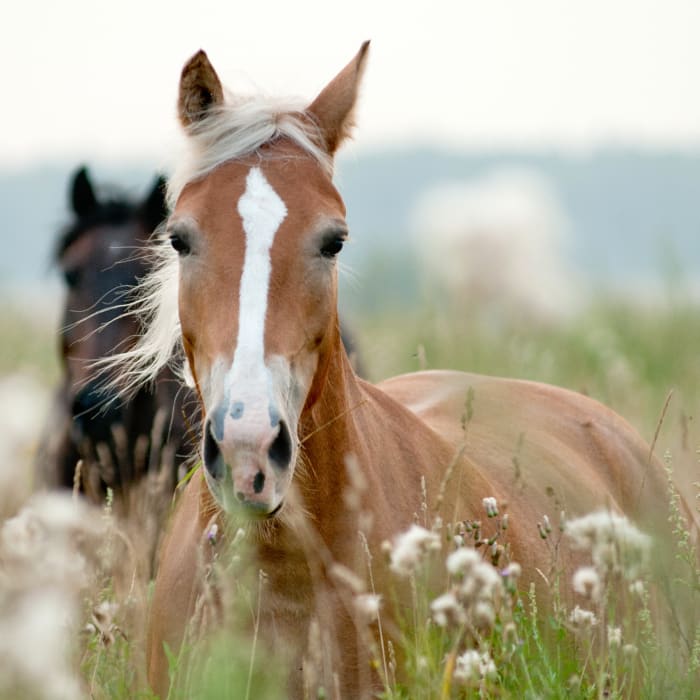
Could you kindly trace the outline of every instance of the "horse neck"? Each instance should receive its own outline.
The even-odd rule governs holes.
[[[425,440],[428,429],[418,418],[374,386],[356,376],[338,333],[334,339],[323,387],[315,404],[303,413],[300,432],[301,453],[294,479],[300,492],[304,509],[325,537],[333,539],[334,533],[343,531],[357,514],[347,511],[346,494],[354,488],[352,470],[361,472],[360,478],[372,493],[366,493],[378,510],[383,510],[382,492],[385,486],[376,482],[379,475],[378,465],[388,472],[404,470],[405,477],[410,478],[413,465],[401,465],[402,456],[397,449],[393,436],[398,434],[410,436],[406,439],[413,444],[408,451],[419,458],[416,463],[421,463],[420,445],[428,446],[430,436]],[[392,437],[387,438],[387,428]],[[420,474],[415,480],[420,483]]]

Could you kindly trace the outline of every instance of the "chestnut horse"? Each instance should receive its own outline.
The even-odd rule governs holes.
[[[368,43],[310,104],[228,96],[205,53],[199,52],[183,67],[177,108],[190,150],[168,184],[173,206],[157,270],[144,287],[144,305],[151,318],[137,347],[120,359],[133,386],[152,377],[178,344],[185,350],[186,370],[200,398],[203,416],[202,467],[185,487],[162,549],[149,621],[148,672],[153,689],[166,696],[169,682],[165,646],[177,651],[203,585],[202,553],[212,521],[223,533],[227,522],[245,520],[253,564],[268,576],[260,606],[260,634],[271,642],[299,649],[290,665],[289,696],[301,697],[304,645],[313,619],[333,642],[328,648],[341,698],[365,697],[372,689],[363,680],[363,652],[349,612],[328,571],[334,562],[357,569],[357,507],[347,495],[353,477],[345,465],[349,454],[365,485],[363,509],[372,517],[366,535],[370,553],[412,523],[424,500],[441,511],[445,520],[480,517],[484,496],[508,503],[511,556],[523,565],[523,583],[546,587],[539,572],[547,572],[552,558],[535,525],[544,513],[564,510],[573,517],[603,507],[635,517],[665,515],[665,481],[646,444],[622,418],[590,398],[548,385],[445,371],[418,372],[371,385],[356,376],[341,343],[337,310],[337,260],[348,234],[344,204],[332,181],[333,156],[352,128],[354,107],[367,56]],[[564,572],[571,573],[576,554],[563,548],[559,555]],[[470,396],[470,416],[465,425],[465,400]]]
[[[54,257],[64,280],[66,292],[60,339],[60,352],[63,376],[53,403],[52,414],[36,460],[38,476],[43,486],[73,488],[77,461],[82,460],[80,487],[92,501],[101,502],[108,486],[118,492],[143,476],[148,469],[168,463],[170,490],[174,489],[178,468],[193,451],[187,444],[183,405],[189,395],[166,366],[160,371],[152,386],[143,386],[128,402],[104,391],[104,384],[93,367],[94,360],[112,355],[133,344],[139,329],[135,317],[125,312],[130,294],[149,269],[144,251],[153,232],[163,221],[167,213],[163,178],[157,177],[143,200],[132,201],[117,191],[109,197],[98,197],[86,167],[80,167],[73,176],[70,187],[70,201],[74,219],[61,234],[56,245]]]
[[[60,337],[60,355],[63,377],[53,402],[52,415],[35,464],[43,486],[73,488],[77,461],[82,460],[80,487],[92,501],[102,501],[107,487],[120,492],[152,470],[165,468],[168,484],[162,484],[164,492],[173,490],[193,452],[192,443],[199,417],[193,393],[181,384],[168,366],[163,367],[150,385],[141,387],[127,402],[106,389],[105,379],[96,369],[94,361],[109,357],[133,344],[140,330],[136,317],[128,312],[132,292],[150,270],[149,250],[153,233],[166,217],[165,180],[157,176],[145,198],[134,202],[116,190],[107,197],[98,197],[86,167],[80,167],[71,178],[70,203],[75,218],[57,239],[54,258],[63,278],[66,290]],[[342,330],[344,346],[359,367],[355,342],[345,326]]]

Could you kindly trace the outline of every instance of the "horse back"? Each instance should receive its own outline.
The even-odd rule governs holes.
[[[543,514],[564,511],[569,518],[603,507],[622,512],[636,519],[655,510],[661,518],[665,513],[665,480],[658,461],[652,457],[645,442],[623,418],[593,399],[574,392],[540,383],[446,371],[427,371],[396,377],[381,383],[380,388],[410,410],[457,450],[462,450],[470,468],[482,474],[490,483],[496,496],[523,511],[523,516],[541,518]]]

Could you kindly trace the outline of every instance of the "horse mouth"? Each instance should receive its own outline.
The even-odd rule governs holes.
[[[281,510],[283,506],[284,502],[282,499],[279,504],[270,512],[266,514],[265,519],[271,519],[275,517]]]

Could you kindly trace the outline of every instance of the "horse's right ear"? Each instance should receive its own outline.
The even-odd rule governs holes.
[[[182,71],[179,88],[178,107],[178,115],[183,126],[187,127],[205,117],[212,107],[223,104],[224,96],[222,85],[205,52],[200,50],[186,63]]]
[[[325,147],[329,155],[333,155],[341,144],[350,134],[354,125],[354,110],[357,99],[359,88],[366,65],[369,46],[370,41],[365,41],[354,58],[322,91],[308,108],[308,112],[312,115],[322,134]]]
[[[93,188],[88,175],[87,167],[81,166],[74,175],[71,190],[71,202],[73,210],[79,217],[83,217],[89,214],[97,208],[98,204]]]

